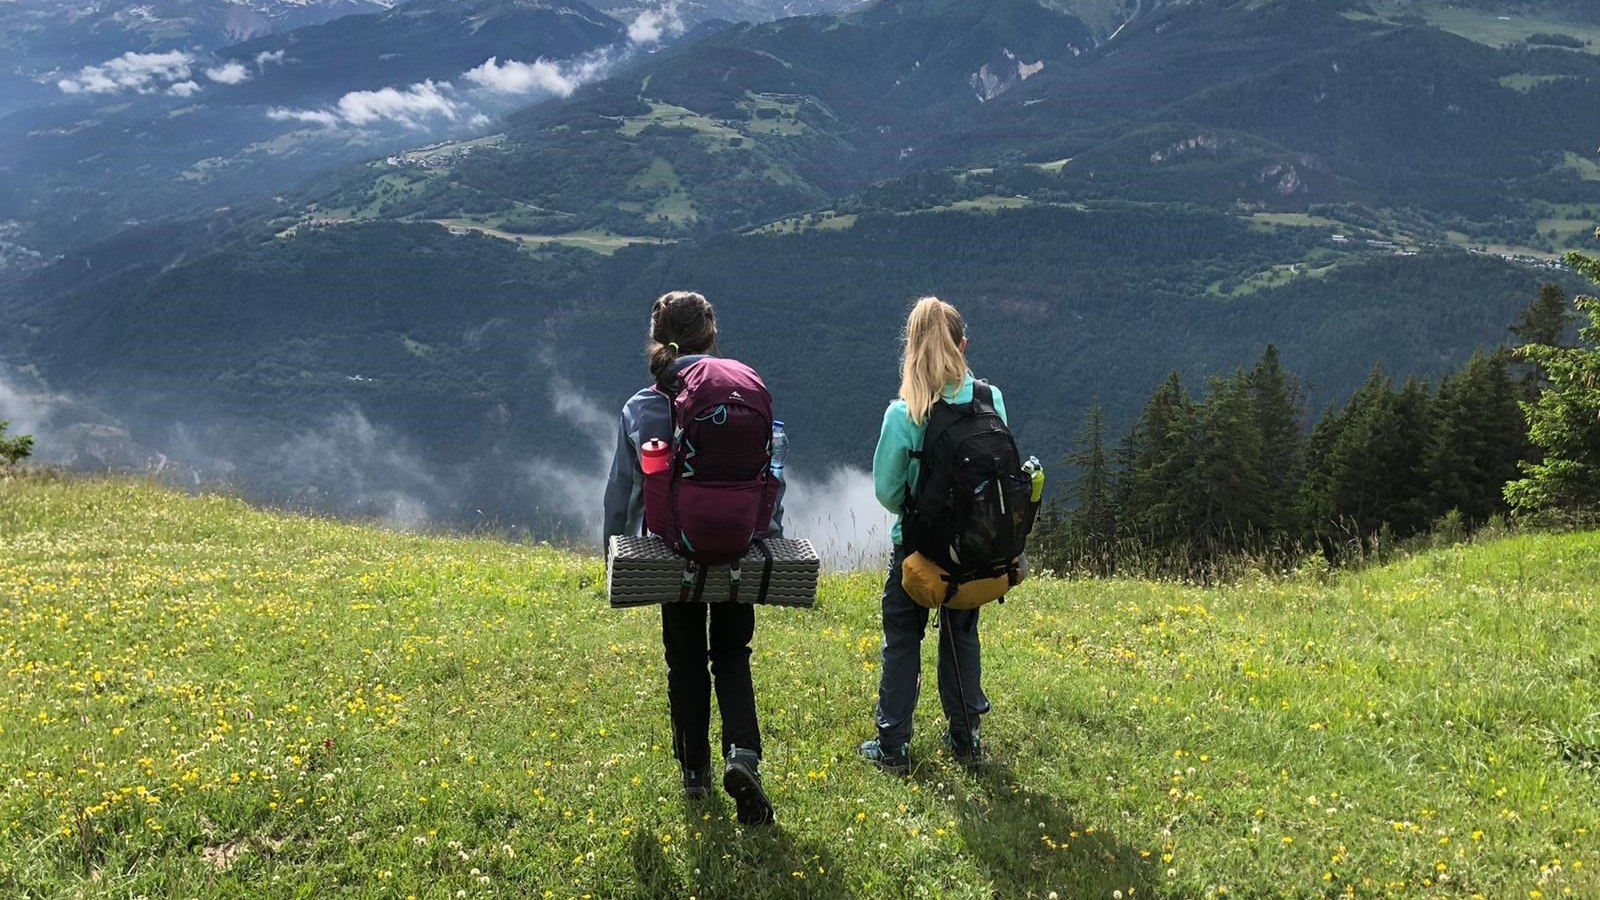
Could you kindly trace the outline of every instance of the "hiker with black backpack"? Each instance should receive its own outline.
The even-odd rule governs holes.
[[[651,311],[647,354],[654,383],[638,392],[625,404],[604,502],[604,542],[617,535],[642,535],[648,527],[689,559],[688,572],[736,562],[755,541],[782,537],[782,481],[771,469],[773,445],[770,399],[758,376],[743,364],[715,356],[717,336],[714,308],[701,294],[679,291],[658,297]],[[735,801],[737,820],[748,825],[771,824],[776,818],[760,779],[761,742],[750,663],[755,621],[754,606],[746,602],[702,602],[686,574],[684,601],[661,604],[674,756],[680,764],[683,796],[691,801],[708,798],[715,773],[708,736],[713,682],[721,718],[722,784]],[[662,446],[671,447],[671,481],[646,476],[640,457],[647,449],[655,460]],[[647,514],[646,493],[669,483],[651,503]]]
[[[931,296],[917,301],[906,324],[899,396],[887,409],[874,457],[873,476],[877,500],[897,517],[893,531],[893,552],[882,597],[883,638],[879,694],[875,710],[877,736],[860,744],[859,754],[892,774],[909,774],[914,712],[920,687],[921,645],[932,609],[939,610],[938,690],[948,726],[943,736],[945,747],[962,765],[977,766],[982,758],[979,722],[991,708],[983,689],[977,606],[998,599],[1022,579],[1022,547],[1037,511],[1043,473],[1020,462],[1000,390],[974,378],[965,360],[966,325],[954,307]]]

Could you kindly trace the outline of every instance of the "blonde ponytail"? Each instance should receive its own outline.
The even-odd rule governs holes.
[[[919,299],[909,315],[905,332],[899,396],[907,405],[911,421],[919,426],[926,424],[931,406],[941,398],[946,386],[963,380],[967,370],[962,348],[965,332],[964,321],[953,306],[932,296]]]

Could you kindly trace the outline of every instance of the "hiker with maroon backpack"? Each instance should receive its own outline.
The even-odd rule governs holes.
[[[629,399],[622,412],[618,443],[605,494],[603,536],[656,534],[687,559],[682,601],[661,604],[674,756],[679,761],[685,799],[706,799],[715,775],[708,736],[713,683],[721,716],[724,789],[733,797],[740,823],[769,824],[776,819],[760,778],[761,743],[750,664],[755,608],[747,602],[701,602],[706,566],[736,564],[753,544],[782,536],[782,482],[772,470],[771,400],[758,375],[743,364],[715,356],[717,333],[713,306],[697,292],[671,292],[657,299],[651,311],[648,356],[654,383]],[[647,478],[641,463],[641,451],[658,440],[670,447],[670,463]]]
[[[975,379],[966,364],[966,326],[953,306],[930,296],[917,302],[906,325],[900,397],[887,408],[872,466],[878,502],[898,517],[893,529],[893,553],[881,601],[883,638],[879,695],[875,710],[877,736],[860,744],[859,754],[891,774],[909,774],[913,717],[920,687],[921,645],[931,610],[939,611],[938,691],[948,725],[943,737],[946,748],[960,763],[974,767],[982,760],[979,721],[991,708],[983,689],[977,607],[1001,598],[1022,579],[1022,550],[1035,517],[1043,484],[1036,460],[1022,463],[1007,424],[1005,403],[999,389]]]

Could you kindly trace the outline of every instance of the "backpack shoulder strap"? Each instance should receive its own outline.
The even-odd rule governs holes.
[[[925,431],[921,450],[910,453],[913,459],[924,459],[930,450],[951,426],[962,419],[963,415],[959,408],[941,399],[931,405]]]
[[[983,380],[975,380],[973,388],[973,406],[975,412],[987,413],[996,412],[993,401],[993,392],[989,383]]]

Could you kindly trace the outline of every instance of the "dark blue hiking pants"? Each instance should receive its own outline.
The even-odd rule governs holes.
[[[903,547],[895,547],[882,595],[883,638],[879,695],[875,713],[880,742],[889,749],[910,743],[913,731],[913,716],[919,695],[921,668],[921,643],[927,629],[930,610],[914,602],[902,589],[900,565],[906,553]],[[982,691],[978,610],[945,610],[942,628],[938,630],[938,687],[942,709],[953,730],[959,735],[969,721],[976,731],[981,716],[989,711],[990,703]],[[957,666],[965,697],[958,689]]]

